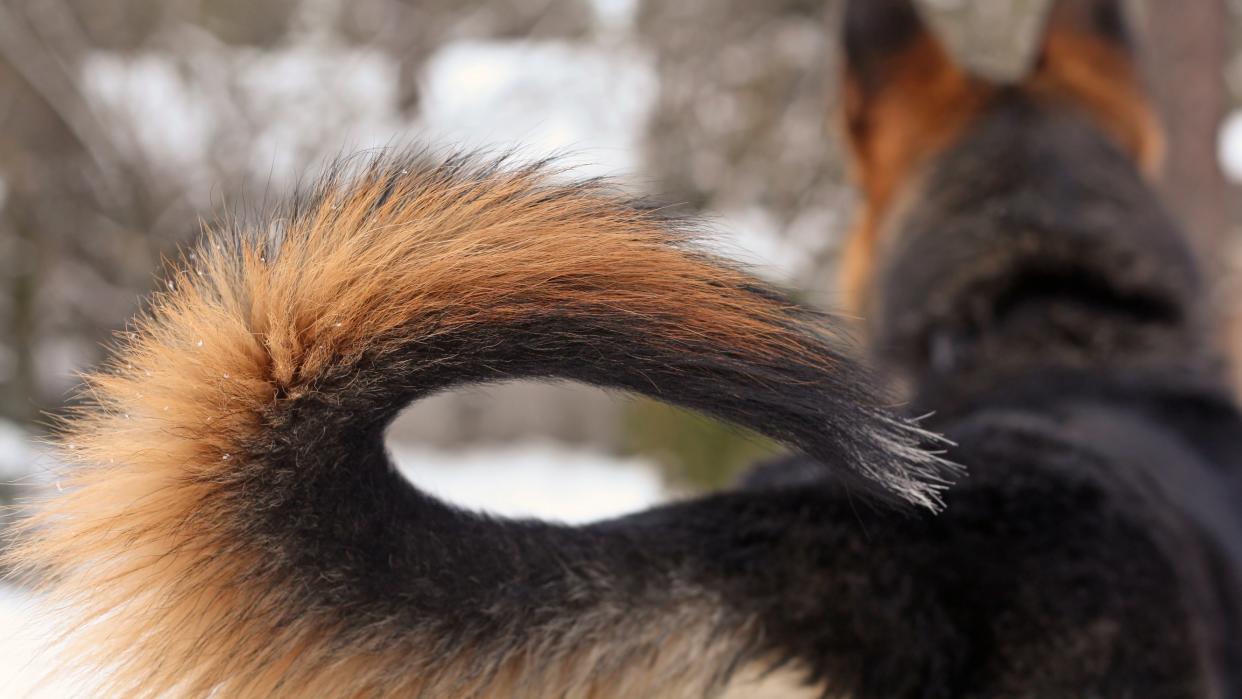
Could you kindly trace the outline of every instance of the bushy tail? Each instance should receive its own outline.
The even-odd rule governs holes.
[[[628,203],[599,184],[560,185],[544,168],[385,158],[339,172],[268,228],[211,234],[125,337],[113,360],[87,381],[88,404],[69,417],[60,442],[72,469],[29,522],[13,558],[71,612],[69,657],[106,669],[111,696],[591,696],[710,689],[753,644],[718,631],[733,623],[719,594],[689,581],[623,521],[577,529],[527,521],[504,522],[460,511],[417,491],[393,472],[382,443],[386,424],[410,401],[462,383],[556,376],[641,393],[759,430],[916,504],[935,505],[945,466],[918,445],[924,434],[890,415],[830,329],[771,289],[695,247],[692,227]]]

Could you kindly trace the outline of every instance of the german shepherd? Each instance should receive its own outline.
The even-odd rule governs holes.
[[[1160,158],[1160,132],[1140,86],[1124,16],[1114,0],[1057,1],[1031,76],[1017,84],[992,84],[956,66],[907,0],[851,0],[846,9],[846,128],[865,202],[846,265],[849,296],[866,318],[872,361],[859,362],[838,329],[778,291],[695,246],[699,227],[628,200],[600,183],[564,184],[545,167],[396,155],[333,171],[314,192],[266,224],[213,233],[124,337],[112,362],[89,379],[86,404],[68,417],[59,441],[72,468],[27,522],[13,557],[65,616],[69,658],[100,671],[110,697],[716,697],[746,672],[793,669],[815,693],[871,699],[965,697],[1242,697],[1242,524],[1238,493],[1242,422],[1212,342],[1203,274],[1187,241],[1147,183]],[[408,402],[460,384],[553,376],[646,394],[758,430],[803,453],[761,467],[734,490],[581,527],[489,517],[441,503],[398,477],[384,451],[383,429]],[[906,391],[902,411],[884,384]]]

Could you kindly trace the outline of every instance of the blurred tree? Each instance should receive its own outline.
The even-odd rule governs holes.
[[[28,423],[68,400],[74,371],[97,362],[101,346],[131,316],[156,277],[160,262],[197,233],[200,219],[220,215],[204,206],[264,200],[266,183],[248,181],[247,169],[269,115],[238,102],[238,76],[211,73],[240,60],[281,49],[299,32],[327,48],[341,44],[377,46],[400,58],[402,89],[413,107],[421,65],[442,43],[457,38],[581,36],[593,19],[587,0],[516,0],[500,3],[477,0],[280,0],[258,3],[235,0],[0,0],[0,417]],[[180,72],[187,82],[207,76],[216,83],[183,83],[196,91],[192,108],[227,115],[229,127],[206,146],[205,160],[187,168],[141,147],[143,133],[168,115],[138,112],[111,114],[87,94],[83,68],[91,58],[114,55],[154,59],[149,65]],[[149,92],[161,89],[148,74],[137,74]],[[198,64],[211,56],[220,59],[204,68]]]
[[[827,67],[833,61],[833,39],[823,31],[827,5],[821,0],[780,0],[759,3],[746,0],[649,0],[642,4],[638,20],[639,35],[656,53],[661,84],[660,102],[651,124],[647,159],[656,174],[658,191],[667,192],[694,208],[763,205],[783,216],[806,207],[811,200],[836,202],[833,193],[839,195],[842,166],[836,141],[830,137],[830,94],[835,91],[835,71]]]
[[[1145,48],[1154,90],[1167,131],[1169,146],[1162,187],[1170,203],[1195,236],[1208,259],[1218,261],[1224,235],[1228,227],[1227,186],[1219,162],[1217,136],[1229,102],[1223,75],[1229,58],[1229,16],[1225,0],[1195,0],[1191,2],[1171,2],[1167,0],[1147,0]]]
[[[464,39],[514,39],[533,40],[584,36],[593,25],[594,14],[588,0],[511,0],[504,2],[489,0],[354,0],[339,5],[336,21],[338,29],[347,40],[361,44],[381,46],[399,60],[401,68],[400,100],[402,109],[410,112],[418,106],[418,75],[423,65],[436,49],[448,42]]]
[[[74,65],[87,46],[69,6],[61,3],[15,3],[0,4],[0,94],[8,98],[0,112],[0,171],[4,179],[4,200],[0,215],[0,239],[9,254],[0,263],[0,282],[6,286],[6,304],[0,305],[1,347],[8,350],[0,360],[0,415],[27,421],[65,400],[74,367],[93,358],[91,347],[132,313],[136,296],[128,290],[145,287],[167,237],[134,235],[152,230],[148,225],[165,207],[156,204],[166,189],[117,149],[108,128],[95,117],[79,88]],[[191,219],[183,221],[183,229],[192,227]],[[139,276],[137,264],[148,267]]]

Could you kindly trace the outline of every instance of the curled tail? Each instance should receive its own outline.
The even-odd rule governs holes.
[[[934,506],[945,465],[918,445],[924,434],[890,415],[829,328],[764,285],[696,248],[692,227],[628,203],[598,184],[559,185],[544,169],[385,158],[331,177],[271,228],[210,235],[127,335],[111,363],[88,379],[88,404],[68,418],[61,441],[72,470],[26,525],[26,541],[12,556],[72,612],[70,653],[105,670],[114,696],[649,696],[654,692],[710,692],[737,665],[762,652],[753,611],[744,611],[693,562],[709,548],[694,536],[720,536],[734,524],[672,510],[575,529],[531,521],[501,521],[457,510],[422,493],[396,475],[384,451],[383,430],[410,401],[459,384],[554,376],[645,394],[753,428],[914,503]]]

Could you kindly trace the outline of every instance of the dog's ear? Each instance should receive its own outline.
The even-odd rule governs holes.
[[[860,310],[869,279],[879,223],[898,189],[923,162],[950,142],[977,111],[990,88],[957,65],[910,0],[847,0],[843,24],[844,66],[842,108],[843,124],[853,166],[853,173],[865,199],[861,217],[847,247],[842,274],[848,304]]]
[[[1164,140],[1162,130],[1144,86],[1133,33],[1122,0],[1054,0],[1048,16],[1030,82],[1039,91],[1086,108],[1096,121],[1128,151],[1144,171],[1153,174],[1158,170],[1163,156]]]
[[[1059,34],[1067,33],[1111,44],[1127,53],[1133,53],[1133,38],[1122,0],[1054,0],[1049,8],[1044,31],[1044,51],[1049,49],[1047,41]]]
[[[952,68],[948,56],[934,36],[911,0],[848,0],[845,12],[843,41],[849,77],[868,94],[876,94],[887,88],[898,86],[909,73],[925,73]]]
[[[855,156],[861,159],[864,166],[875,141],[892,139],[918,127],[925,115],[943,107],[944,92],[960,81],[962,73],[910,0],[847,0],[844,21],[844,116],[848,137]]]

